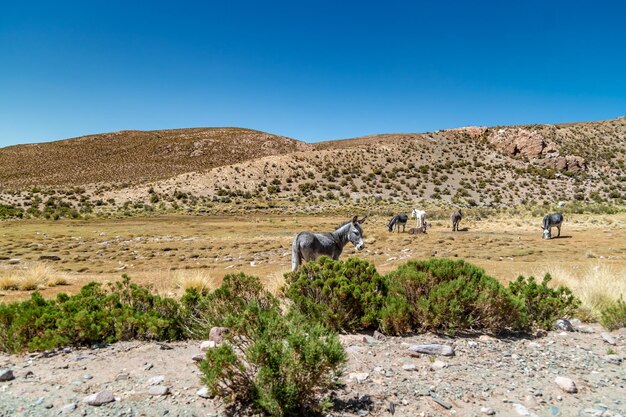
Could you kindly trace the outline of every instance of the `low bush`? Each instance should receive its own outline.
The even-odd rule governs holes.
[[[23,209],[8,205],[0,204],[0,219],[22,218],[24,214],[24,210]]]
[[[182,302],[189,314],[190,330],[194,336],[206,337],[212,326],[223,326],[230,329],[221,346],[207,351],[206,357],[200,366],[203,376],[203,381],[213,395],[218,395],[228,401],[234,409],[242,412],[253,411],[275,416],[308,414],[318,409],[318,394],[333,383],[335,376],[339,374],[346,357],[335,333],[322,324],[310,320],[296,311],[290,311],[283,315],[278,299],[264,289],[258,278],[241,273],[225,276],[222,285],[211,293],[203,295],[192,289],[187,290]]]
[[[352,331],[378,327],[378,315],[384,303],[387,291],[387,284],[385,279],[379,275],[373,265],[365,261],[355,258],[350,258],[346,261],[334,260],[328,257],[321,257],[315,262],[305,263],[299,270],[286,274],[287,286],[283,288],[283,293],[292,300],[295,308],[303,314],[329,326],[335,330]]]
[[[509,282],[509,288],[514,295],[523,301],[531,327],[537,327],[549,330],[553,327],[556,320],[560,318],[566,318],[573,317],[580,305],[580,300],[574,296],[571,290],[565,286],[560,286],[556,289],[552,289],[548,285],[552,278],[550,274],[546,274],[540,284],[532,276],[527,279],[520,275],[517,280]]]
[[[200,365],[204,381],[213,395],[218,395],[228,401],[237,409],[247,408],[273,416],[290,416],[307,415],[320,410],[319,394],[331,386],[339,375],[346,360],[346,355],[335,333],[319,323],[314,323],[296,311],[283,316],[278,307],[263,310],[256,302],[252,302],[228,323],[230,331],[226,342],[217,348],[208,350],[205,359]]]
[[[626,302],[620,298],[615,302],[607,307],[601,312],[601,316],[600,323],[607,329],[612,331],[626,326]]]
[[[181,301],[186,313],[187,330],[190,335],[196,338],[207,338],[212,327],[217,326],[224,327],[234,317],[239,317],[241,311],[245,310],[248,305],[253,304],[264,310],[273,309],[279,307],[279,300],[270,293],[264,290],[263,286],[258,278],[241,273],[225,275],[221,286],[211,293],[203,294],[194,288],[188,288]]]
[[[96,343],[135,339],[153,340],[174,340],[182,338],[184,334],[182,317],[179,304],[173,299],[160,297],[151,293],[149,288],[139,286],[130,282],[128,276],[124,275],[122,280],[105,289],[100,283],[91,283],[83,287],[78,295],[70,296],[62,293],[58,294],[56,300],[46,300],[37,292],[33,293],[30,300],[16,303],[0,304],[0,350],[8,352],[18,352],[25,349],[32,351],[49,349],[64,346],[87,346]]]
[[[427,330],[451,333],[460,330],[478,330],[498,333],[511,330],[516,331],[526,329],[528,322],[523,304],[520,300],[513,296],[510,291],[493,278],[485,274],[484,270],[461,260],[438,259],[410,261],[388,274],[389,292],[385,305],[380,314],[381,326],[384,331],[399,334]]]

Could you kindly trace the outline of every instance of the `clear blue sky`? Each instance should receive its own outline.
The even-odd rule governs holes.
[[[626,1],[584,1],[337,1],[143,1],[7,1],[0,3],[0,146],[53,140],[124,129],[157,129],[191,127],[234,126],[253,128],[308,141],[326,140],[389,132],[420,132],[461,126],[601,120],[626,115]]]

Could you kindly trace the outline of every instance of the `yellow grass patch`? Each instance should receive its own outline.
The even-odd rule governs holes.
[[[217,277],[205,270],[178,270],[172,272],[173,278],[173,287],[183,293],[188,289],[194,289],[201,293],[207,293],[219,287],[222,279]]]
[[[568,287],[573,291],[575,295],[581,299],[583,312],[590,316],[591,319],[599,319],[601,311],[616,301],[621,297],[626,299],[626,267],[622,266],[616,266],[599,263],[595,263],[576,270],[565,266],[553,266],[542,269],[537,277],[542,277],[544,273],[550,273],[553,279],[552,284],[555,286],[563,285]]]
[[[5,290],[10,290],[31,291],[47,287],[51,287],[68,284],[66,277],[62,276],[49,265],[42,263],[35,263],[28,266],[24,269],[5,272],[0,278],[0,289]]]

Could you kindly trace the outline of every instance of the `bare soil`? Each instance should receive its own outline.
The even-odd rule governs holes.
[[[554,331],[541,338],[496,338],[485,335],[469,335],[452,338],[429,334],[401,338],[389,337],[377,340],[369,335],[345,335],[341,337],[350,358],[336,389],[328,394],[335,406],[328,414],[334,416],[481,416],[487,407],[500,416],[528,415],[547,416],[617,416],[626,414],[626,377],[623,359],[626,353],[626,331],[613,332],[616,345],[610,345],[601,338],[599,325],[581,326],[577,332]],[[0,416],[58,416],[63,406],[74,403],[78,408],[69,414],[92,416],[225,416],[226,407],[220,400],[203,398],[196,393],[202,386],[198,369],[192,357],[201,353],[199,341],[165,344],[139,342],[125,342],[93,349],[66,349],[46,354],[14,355],[0,354],[0,368],[12,368],[17,379],[0,383]],[[455,348],[455,356],[441,357],[409,353],[408,346],[432,342],[450,345]],[[103,390],[112,392],[117,401],[98,407],[88,406],[82,402],[84,397]],[[150,378],[164,376],[157,385],[169,387],[170,395],[150,396]],[[571,378],[577,387],[577,393],[566,393],[554,383],[557,376]]]

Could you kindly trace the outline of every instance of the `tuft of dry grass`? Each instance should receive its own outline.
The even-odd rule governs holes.
[[[205,270],[198,270],[177,270],[172,272],[172,280],[174,289],[179,290],[179,292],[183,293],[188,289],[194,289],[200,293],[205,294],[218,288],[221,283],[221,277],[219,279],[209,272]]]
[[[68,285],[67,277],[61,275],[49,265],[44,263],[35,263],[28,266],[26,269],[9,271],[0,276],[0,289],[5,290],[31,291],[47,287],[52,287],[60,285]]]
[[[283,287],[285,283],[284,272],[280,271],[275,271],[275,272],[268,274],[263,281],[264,288],[272,294],[278,296],[281,288]]]
[[[552,285],[555,286],[563,285],[569,287],[582,302],[581,308],[583,312],[584,318],[595,320],[600,319],[600,312],[617,301],[621,297],[626,298],[626,268],[622,266],[613,266],[600,263],[596,263],[576,271],[563,266],[552,266],[542,270],[538,276],[543,276],[544,273],[550,273],[553,279]]]

